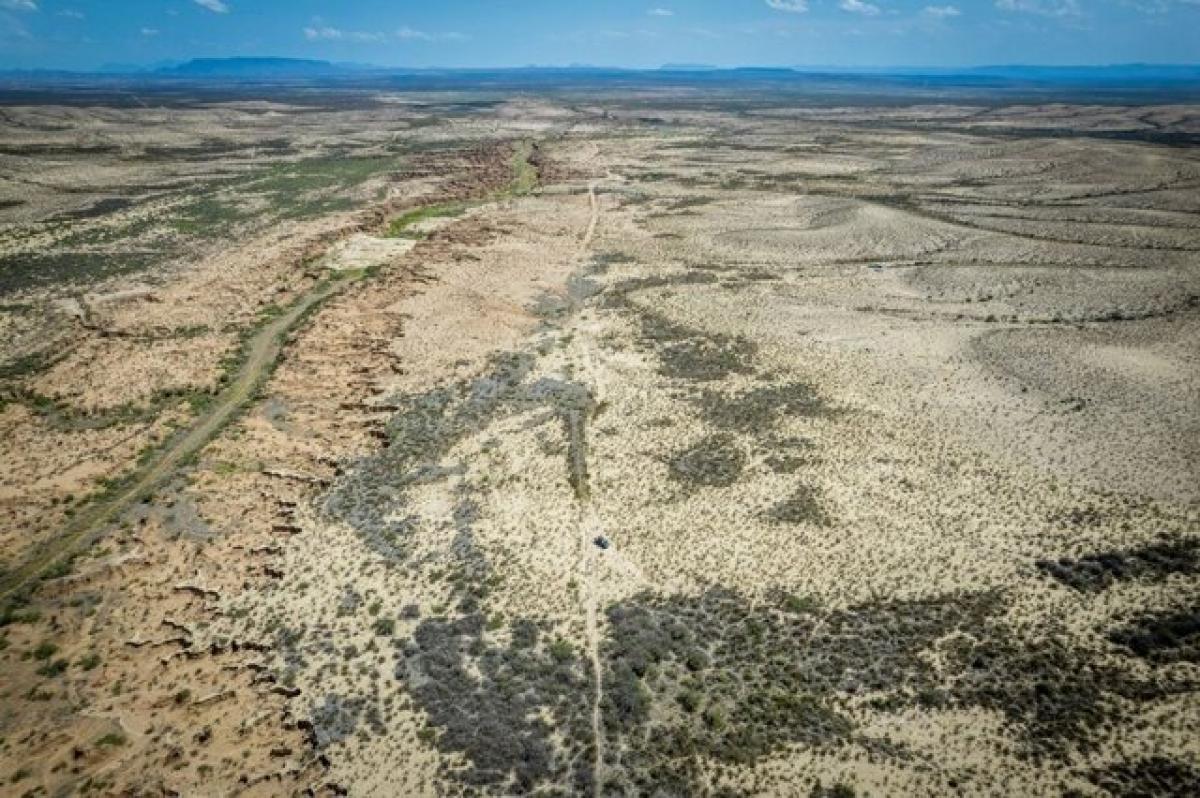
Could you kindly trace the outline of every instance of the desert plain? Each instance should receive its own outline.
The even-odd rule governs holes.
[[[189,91],[5,94],[0,123],[0,793],[15,795],[1114,795],[1197,795],[1200,781],[1200,106],[1174,102],[842,96],[650,86],[627,91],[324,89],[221,93]]]

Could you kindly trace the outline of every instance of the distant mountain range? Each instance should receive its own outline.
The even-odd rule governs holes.
[[[321,60],[269,57],[240,57],[236,58],[198,58],[176,65],[153,70],[155,74],[194,77],[302,77],[327,76],[373,68],[355,65],[339,64]]]
[[[921,75],[944,77],[987,77],[1038,82],[1045,81],[1200,81],[1200,65],[1142,64],[1135,63],[1108,65],[1061,65],[1051,66],[1029,65],[999,65],[968,67],[872,67],[866,68],[844,67],[796,67],[796,71],[803,73],[849,74],[910,76]]]
[[[833,66],[759,67],[721,67],[703,64],[668,64],[653,70],[581,65],[561,67],[535,66],[512,68],[409,68],[279,57],[235,57],[231,58],[199,58],[180,63],[168,62],[145,66],[111,64],[89,73],[60,70],[0,70],[0,74],[11,79],[36,80],[88,75],[127,76],[141,80],[161,79],[246,81],[267,80],[377,79],[392,76],[438,76],[465,79],[480,75],[524,77],[536,76],[643,77],[693,75],[700,81],[756,79],[775,81],[817,76],[884,79],[891,77],[910,81],[923,78],[932,80],[1003,81],[1022,83],[1175,84],[1200,84],[1200,65],[1168,65],[1138,64],[1083,66],[1002,65],[974,67],[860,67]]]

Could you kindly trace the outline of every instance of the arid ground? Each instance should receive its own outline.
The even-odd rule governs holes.
[[[21,795],[1197,795],[1200,782],[1200,105],[805,98],[646,87],[626,92],[292,91],[273,96],[41,96],[0,105],[0,794]]]

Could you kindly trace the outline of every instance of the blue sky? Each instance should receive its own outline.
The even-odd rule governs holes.
[[[253,0],[0,0],[0,68],[91,68],[107,63],[149,63],[203,56],[272,55],[361,62],[390,66],[502,66],[588,64],[641,67],[683,62],[721,65],[947,66],[1010,64],[1200,63],[1200,0],[648,0]]]

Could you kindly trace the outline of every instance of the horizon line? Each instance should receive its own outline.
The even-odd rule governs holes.
[[[1137,61],[1052,64],[1029,62],[961,64],[771,64],[714,64],[695,62],[665,63],[654,66],[638,66],[586,63],[452,66],[448,65],[386,65],[360,62],[267,55],[240,55],[236,56],[202,56],[142,63],[113,61],[88,68],[0,66],[0,72],[88,74],[117,74],[118,69],[132,70],[129,74],[168,73],[184,66],[207,63],[268,62],[273,63],[331,67],[347,71],[443,71],[447,72],[557,70],[574,71],[601,70],[627,72],[687,71],[743,71],[750,70],[802,72],[812,70],[835,71],[911,71],[915,70],[962,71],[1001,69],[1077,70],[1128,69],[1200,69],[1200,62],[1157,62]]]

